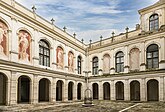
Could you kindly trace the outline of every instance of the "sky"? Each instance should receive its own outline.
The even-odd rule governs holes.
[[[140,24],[140,17],[138,13],[138,10],[146,7],[155,3],[160,0],[15,0],[19,3],[31,10],[31,8],[34,4],[36,8],[37,8],[36,13],[42,17],[49,21],[50,21],[53,17],[55,21],[54,24],[58,27],[62,29],[64,26],[68,29],[66,31],[70,34],[76,33],[76,38],[80,40],[84,39],[85,43],[89,43],[90,38],[92,42],[100,40],[100,36],[103,36],[103,38],[107,38],[111,37],[111,33],[114,31],[116,35],[120,33],[125,32],[125,28],[127,27],[131,30],[135,29],[136,24]]]

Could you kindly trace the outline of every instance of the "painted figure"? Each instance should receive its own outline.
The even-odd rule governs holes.
[[[62,69],[63,69],[64,65],[64,61],[63,56],[64,53],[62,48],[61,47],[57,47],[57,68]]]
[[[30,61],[30,40],[31,38],[29,34],[25,31],[20,31],[19,34],[19,58],[21,61],[28,62]]]
[[[74,62],[73,64],[74,60],[74,56],[72,52],[69,52],[68,55],[68,62],[69,72],[73,72],[74,70],[74,66],[73,68]]]
[[[0,55],[6,55],[6,48],[7,48],[6,46],[7,44],[6,45],[7,41],[6,43],[7,37],[7,32],[8,28],[7,27],[4,23],[0,21]]]

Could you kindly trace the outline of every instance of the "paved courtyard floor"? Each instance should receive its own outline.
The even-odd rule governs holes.
[[[42,103],[35,105],[25,104],[21,104],[14,106],[0,106],[0,112],[165,112],[165,103],[163,102],[156,102],[142,103],[126,102],[104,101],[95,101],[93,102],[94,106],[90,107],[84,107],[82,106],[83,102],[76,102],[64,103],[48,104]]]

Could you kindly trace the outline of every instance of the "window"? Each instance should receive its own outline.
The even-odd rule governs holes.
[[[121,51],[117,53],[116,56],[116,72],[124,72],[124,56],[123,51],[122,53]]]
[[[98,73],[98,57],[94,57],[93,60],[93,75],[99,74]]]
[[[147,49],[147,56],[146,54],[147,58],[146,57],[147,60],[147,66],[148,70],[150,68],[158,68],[159,66],[159,56],[158,45],[154,44],[150,45]]]
[[[42,40],[39,42],[39,64],[44,66],[48,66],[49,68],[50,64],[50,51],[48,43]]]
[[[149,21],[149,25],[150,31],[154,30],[158,30],[159,28],[159,18],[158,14],[154,14],[150,16]]]
[[[78,74],[81,74],[81,63],[82,59],[81,56],[78,56],[77,63]]]

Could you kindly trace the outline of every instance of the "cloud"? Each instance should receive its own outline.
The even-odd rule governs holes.
[[[157,2],[159,0],[145,0],[145,2],[142,0],[138,0],[134,1],[130,0],[64,0],[43,0],[39,1],[35,0],[15,0],[18,2],[28,8],[31,9],[32,6],[35,5],[37,9],[37,14],[38,14],[45,18],[49,21],[53,18],[55,19],[55,23],[58,27],[63,28],[63,26],[67,26],[67,31],[72,34],[75,32],[77,33],[77,38],[81,39],[82,38],[87,41],[89,40],[89,36],[93,41],[98,40],[101,34],[105,37],[109,37],[110,34],[112,30],[119,32],[123,31],[123,30],[126,26],[130,27],[130,29],[134,28],[135,24],[137,24],[139,20],[139,17],[137,11],[138,10],[143,7],[146,7],[146,5],[150,5]]]

